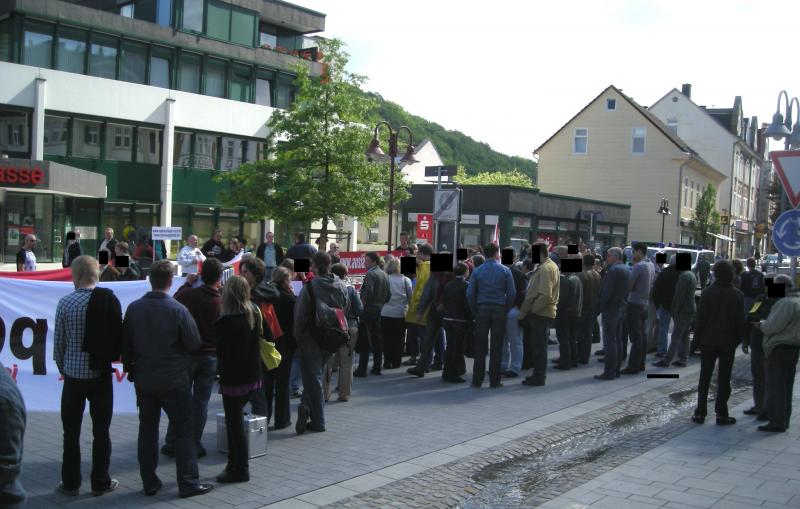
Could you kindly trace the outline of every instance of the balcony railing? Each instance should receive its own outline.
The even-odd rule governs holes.
[[[279,53],[286,54],[312,61],[317,62],[321,60],[322,55],[317,46],[317,40],[308,37],[297,35],[299,36],[281,36],[277,38],[277,42],[274,45],[266,43],[261,44],[260,48],[271,50]]]

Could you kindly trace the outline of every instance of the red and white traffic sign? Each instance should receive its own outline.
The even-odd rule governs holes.
[[[416,239],[425,239],[429,241],[433,240],[433,218],[431,214],[417,214]]]
[[[770,155],[775,167],[776,172],[782,183],[785,191],[793,208],[797,208],[800,203],[800,150],[790,150],[788,151],[771,151]]]

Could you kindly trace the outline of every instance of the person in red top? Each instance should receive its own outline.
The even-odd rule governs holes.
[[[215,258],[208,258],[202,265],[200,276],[203,284],[196,288],[192,288],[198,278],[198,274],[189,274],[184,285],[179,288],[175,295],[175,299],[186,307],[196,322],[202,342],[200,348],[190,355],[189,370],[192,389],[192,417],[197,456],[202,457],[208,454],[202,444],[202,437],[207,419],[208,405],[217,371],[216,345],[217,341],[215,323],[219,316],[222,302],[221,291],[222,262]],[[164,445],[161,450],[162,454],[173,457],[175,453],[176,428],[170,420]]]

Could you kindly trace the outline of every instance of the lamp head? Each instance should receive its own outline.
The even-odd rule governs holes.
[[[800,148],[800,117],[796,122],[793,127],[792,132],[789,138],[789,142],[790,148],[795,149]]]
[[[408,145],[405,152],[404,156],[402,157],[400,161],[407,164],[413,164],[419,162],[416,158],[414,154],[414,146]]]
[[[365,153],[368,160],[371,161],[376,158],[380,158],[386,155],[384,153],[380,147],[380,143],[376,136],[374,137]]]
[[[790,135],[789,129],[785,126],[784,121],[784,116],[780,112],[776,112],[773,116],[773,120],[765,132],[765,136],[774,138],[772,140],[778,141]]]

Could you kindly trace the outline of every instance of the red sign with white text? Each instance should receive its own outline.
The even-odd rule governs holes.
[[[432,243],[433,237],[433,214],[417,214],[416,239],[424,239]]]
[[[352,252],[339,252],[338,255],[341,263],[347,267],[348,271],[348,276],[357,276],[366,274],[367,270],[364,258],[366,251],[356,251]],[[396,257],[401,257],[402,255],[401,251],[396,250],[391,253]],[[377,251],[378,255],[383,257],[389,252],[387,251]]]

